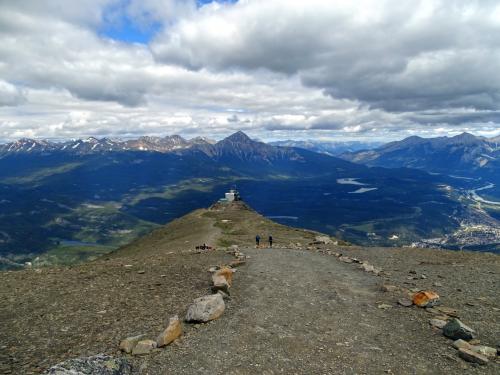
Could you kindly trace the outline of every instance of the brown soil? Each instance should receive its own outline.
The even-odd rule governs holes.
[[[265,219],[241,204],[209,210],[199,210],[155,231],[103,259],[80,266],[0,273],[0,373],[23,374],[37,373],[64,359],[100,353],[120,355],[117,351],[119,341],[126,336],[144,333],[154,339],[173,314],[183,315],[193,298],[209,293],[210,274],[206,270],[212,265],[225,263],[232,259],[223,249],[200,253],[193,252],[195,246],[206,242],[210,245],[240,244],[251,258],[237,271],[226,311],[220,319],[205,325],[185,325],[185,336],[171,346],[140,358],[131,358],[138,374],[292,373],[301,374],[371,374],[375,373],[416,374],[456,374],[467,370],[471,373],[497,374],[500,366],[494,362],[484,367],[473,366],[459,359],[450,341],[427,324],[431,315],[423,309],[398,307],[396,302],[402,292],[385,293],[379,288],[383,282],[409,288],[429,288],[438,292],[444,305],[458,309],[461,320],[478,331],[482,343],[492,346],[499,345],[500,320],[498,295],[500,286],[500,257],[489,254],[407,249],[371,249],[325,245],[315,250],[253,249],[254,237],[258,232],[264,240],[271,233],[278,248],[299,242],[305,247],[315,236],[314,232],[284,227]],[[334,256],[321,253],[327,249],[358,257],[384,269],[386,275],[378,277],[361,271],[356,265],[342,263]],[[383,303],[393,307],[385,310],[376,307]]]

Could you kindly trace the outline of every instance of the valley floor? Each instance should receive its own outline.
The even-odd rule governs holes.
[[[155,338],[172,315],[184,316],[187,307],[194,298],[209,293],[210,275],[207,271],[210,265],[226,263],[231,257],[222,250],[197,253],[191,250],[195,244],[206,242],[238,243],[243,252],[251,257],[234,275],[234,283],[224,316],[205,325],[185,325],[185,335],[172,345],[146,356],[130,358],[137,374],[456,374],[466,371],[472,374],[497,374],[500,366],[494,359],[485,367],[477,367],[461,360],[446,338],[428,323],[433,315],[420,308],[398,306],[399,293],[382,292],[381,284],[392,284],[410,289],[431,288],[439,293],[445,306],[455,308],[463,321],[477,330],[482,344],[497,347],[500,330],[500,257],[490,254],[413,249],[372,249],[323,245],[305,249],[313,233],[277,225],[240,207],[235,209],[200,210],[179,220],[124,248],[106,259],[76,267],[0,273],[0,373],[21,374],[36,373],[64,359],[104,352],[117,356],[118,341],[127,336],[143,333]],[[385,271],[382,277],[363,272],[356,265],[340,262],[336,256],[326,254],[327,249],[367,260]],[[255,233],[265,234],[264,229],[272,230],[278,249],[255,249],[251,247]],[[289,242],[303,244],[302,249],[290,249]]]

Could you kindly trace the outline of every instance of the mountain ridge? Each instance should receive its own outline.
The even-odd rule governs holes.
[[[464,133],[451,137],[424,138],[416,136],[412,136],[399,141],[391,142],[373,150],[363,150],[338,156],[346,160],[371,166],[392,167],[405,167],[425,170],[430,172],[447,173],[464,173],[468,175],[482,169],[498,168],[500,163],[500,148],[497,143],[499,138],[488,138],[475,136],[469,133]]]

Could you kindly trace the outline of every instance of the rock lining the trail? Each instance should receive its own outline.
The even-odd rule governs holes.
[[[140,341],[146,338],[146,335],[142,334],[140,335],[128,337],[124,339],[120,342],[119,348],[126,353],[130,354],[139,341]]]
[[[471,340],[475,338],[475,331],[471,328],[466,325],[458,319],[454,318],[447,323],[443,328],[443,334],[447,337],[454,340],[462,339],[463,340]]]
[[[98,355],[87,357],[82,357],[65,361],[55,365],[48,369],[43,375],[132,375],[132,367],[126,358],[116,358],[103,354],[98,354]]]
[[[147,340],[142,340],[137,343],[134,347],[132,351],[132,355],[141,355],[150,353],[152,350],[157,348],[157,344],[154,340],[146,339]]]
[[[193,302],[189,307],[185,318],[186,322],[199,323],[205,323],[218,318],[224,313],[225,309],[225,304],[222,295],[218,294],[214,294],[197,298]]]
[[[177,315],[173,316],[175,317],[170,318],[168,327],[157,337],[156,341],[159,348],[169,345],[171,343],[182,335],[182,324]]]
[[[460,348],[459,351],[459,356],[463,359],[468,362],[476,363],[480,365],[484,365],[488,364],[489,360],[484,356],[480,354],[468,349]]]

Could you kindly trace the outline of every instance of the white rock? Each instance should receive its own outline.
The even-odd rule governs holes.
[[[194,300],[193,304],[189,306],[186,316],[186,322],[207,322],[216,319],[222,315],[225,309],[225,304],[223,298],[221,294],[210,295],[201,297]]]
[[[442,329],[447,323],[446,321],[438,319],[430,319],[429,322],[431,325],[440,329]]]

